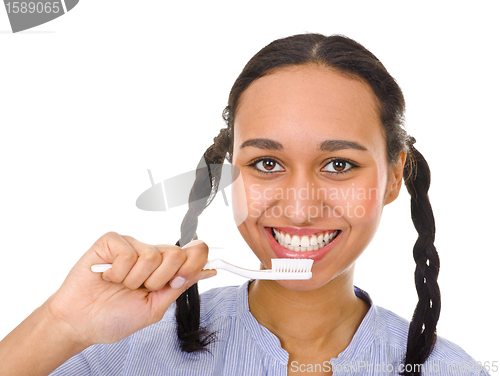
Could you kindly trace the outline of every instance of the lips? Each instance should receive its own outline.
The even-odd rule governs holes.
[[[328,230],[301,228],[279,227],[265,227],[266,235],[273,251],[277,258],[299,258],[312,259],[316,262],[322,259],[338,242],[342,235],[342,231],[334,229]]]

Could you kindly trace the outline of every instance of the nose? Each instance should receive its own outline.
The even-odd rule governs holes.
[[[293,224],[305,226],[315,222],[317,218],[321,217],[324,209],[324,193],[327,190],[320,188],[321,184],[307,173],[298,173],[293,176],[291,176],[283,182],[283,197],[279,204],[282,208],[282,212]]]

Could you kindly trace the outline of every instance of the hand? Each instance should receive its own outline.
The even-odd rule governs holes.
[[[151,245],[143,243],[131,237],[113,232],[109,232],[96,241],[71,270],[61,287],[44,303],[47,313],[70,327],[76,341],[88,346],[99,343],[112,343],[120,340],[145,327],[161,320],[169,306],[187,289],[199,280],[217,275],[215,270],[202,270],[208,259],[208,246],[201,240],[192,241],[182,248],[174,245]],[[101,263],[112,263],[112,268],[102,273],[93,273],[90,266]]]

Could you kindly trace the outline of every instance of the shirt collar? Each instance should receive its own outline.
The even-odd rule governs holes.
[[[365,301],[370,305],[369,309],[355,333],[349,345],[336,357],[332,357],[330,361],[333,364],[339,364],[341,365],[350,363],[364,353],[367,347],[369,347],[373,342],[375,338],[375,331],[377,319],[377,309],[368,293],[354,285],[354,291],[357,297]]]
[[[249,280],[238,288],[237,297],[237,309],[238,317],[242,320],[243,324],[254,340],[265,352],[281,363],[288,364],[289,353],[282,348],[279,339],[271,332],[257,321],[249,310],[248,295],[248,290],[249,284],[254,280]],[[338,364],[348,363],[360,355],[364,353],[365,348],[371,344],[375,337],[374,333],[377,314],[376,306],[373,304],[369,294],[358,287],[354,286],[354,291],[357,297],[368,303],[370,307],[347,348],[342,351],[337,357],[331,358],[330,362]]]

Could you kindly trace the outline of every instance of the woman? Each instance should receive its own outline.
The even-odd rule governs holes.
[[[103,235],[76,264],[59,290],[2,341],[0,351],[2,362],[12,374],[27,375],[55,375],[262,375],[336,374],[357,375],[387,374],[424,375],[486,375],[461,348],[435,335],[440,309],[440,296],[438,284],[439,260],[434,244],[434,220],[427,194],[431,175],[424,157],[413,146],[415,140],[403,130],[404,98],[399,87],[375,56],[357,43],[345,37],[305,34],[274,41],[252,58],[234,84],[223,116],[227,124],[201,159],[190,197],[190,206],[181,227],[181,238],[176,245],[147,245],[129,236],[110,233]],[[273,258],[313,258],[312,279],[304,281],[250,281],[242,286],[218,288],[198,296],[196,281],[214,276],[217,272],[201,270],[207,261],[208,246],[196,237],[197,219],[216,193],[224,159],[232,163],[242,175],[233,192],[238,230],[267,270]],[[397,199],[403,180],[412,198],[412,219],[419,234],[413,253],[416,264],[415,279],[419,299],[411,323],[372,303],[367,293],[353,286],[354,263],[375,235],[384,206]],[[100,275],[90,272],[91,264],[113,262],[113,267]]]

